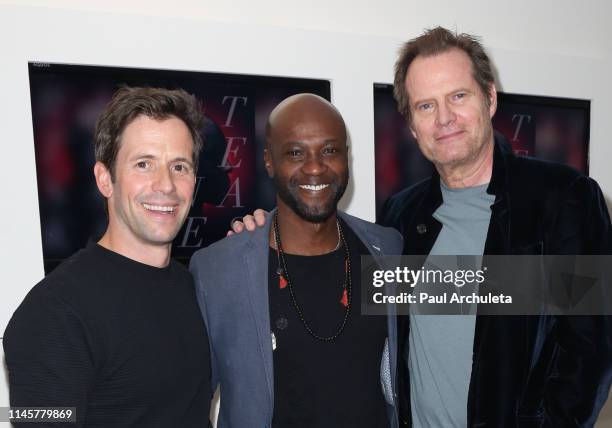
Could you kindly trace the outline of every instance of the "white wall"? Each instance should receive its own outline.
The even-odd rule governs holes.
[[[612,197],[612,170],[607,166],[612,157],[612,144],[607,140],[612,133],[612,88],[608,83],[612,70],[612,30],[606,25],[612,15],[612,4],[603,0],[586,2],[579,7],[575,0],[499,2],[482,0],[467,2],[446,1],[430,2],[347,0],[301,2],[244,0],[228,2],[196,1],[107,0],[103,2],[72,0],[26,0],[11,2],[0,0],[0,82],[1,87],[0,124],[4,157],[0,173],[0,194],[2,198],[0,253],[0,334],[24,294],[43,276],[27,67],[28,61],[127,66],[323,78],[332,80],[332,99],[345,117],[352,139],[354,193],[347,203],[349,212],[370,219],[374,218],[374,194],[372,82],[391,82],[396,50],[401,42],[419,34],[423,28],[442,25],[481,35],[497,66],[503,90],[509,92],[592,99],[591,156],[591,175],[599,181],[609,201]],[[7,390],[0,377],[0,406],[7,402]]]

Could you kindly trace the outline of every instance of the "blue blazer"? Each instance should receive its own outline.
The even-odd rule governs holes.
[[[258,428],[271,427],[273,414],[274,393],[273,376],[273,354],[269,314],[268,281],[269,234],[272,216],[268,215],[266,225],[253,232],[244,232],[224,239],[196,252],[190,261],[190,269],[194,277],[197,297],[210,338],[213,389],[220,385],[220,406],[218,428]],[[400,255],[403,247],[402,237],[396,230],[379,226],[339,211],[341,217],[376,258],[385,255]],[[381,360],[381,386],[387,405],[391,428],[398,427],[396,381],[397,333],[394,308],[390,305],[388,319],[388,338]]]

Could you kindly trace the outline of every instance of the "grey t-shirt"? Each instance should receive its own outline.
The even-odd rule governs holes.
[[[472,364],[473,345],[475,326],[475,315],[424,315],[410,314],[409,363],[413,427],[467,427],[467,403]],[[468,188],[452,189],[441,184],[443,203],[434,213],[434,217],[442,223],[442,228],[429,255],[483,255],[491,214],[490,208],[496,196],[485,193],[489,184]]]

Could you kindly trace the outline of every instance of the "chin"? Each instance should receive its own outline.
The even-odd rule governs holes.
[[[155,230],[151,233],[147,234],[148,235],[143,238],[147,241],[155,245],[166,245],[171,244],[177,235],[180,230],[164,231]]]
[[[296,214],[302,219],[312,223],[320,223],[325,221],[331,217],[336,211],[335,207],[308,207],[303,205],[296,210]]]
[[[159,246],[171,245],[174,239],[174,237],[173,236],[170,240],[170,237],[156,237],[149,240],[152,244]]]
[[[331,217],[333,213],[334,212],[330,213],[298,213],[298,214],[302,219],[311,223],[321,223],[325,221]]]
[[[430,159],[434,164],[443,165],[451,165],[460,164],[469,159],[470,155],[469,151],[465,150],[449,150],[442,153],[437,154]]]

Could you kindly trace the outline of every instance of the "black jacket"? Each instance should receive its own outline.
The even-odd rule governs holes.
[[[607,398],[612,378],[612,318],[607,316],[481,316],[477,317],[473,353],[473,361],[467,409],[468,427],[589,427],[593,425]],[[533,159],[515,156],[503,136],[496,134],[492,178],[486,192],[495,195],[484,254],[612,254],[612,228],[603,195],[595,181],[569,167]],[[428,255],[442,226],[432,215],[441,204],[440,178],[437,174],[391,197],[383,209],[383,225],[396,227],[404,236],[404,253],[411,255]],[[401,425],[411,427],[410,386],[407,361],[399,361]],[[401,351],[408,345],[409,317],[399,318],[400,359],[408,353]]]

